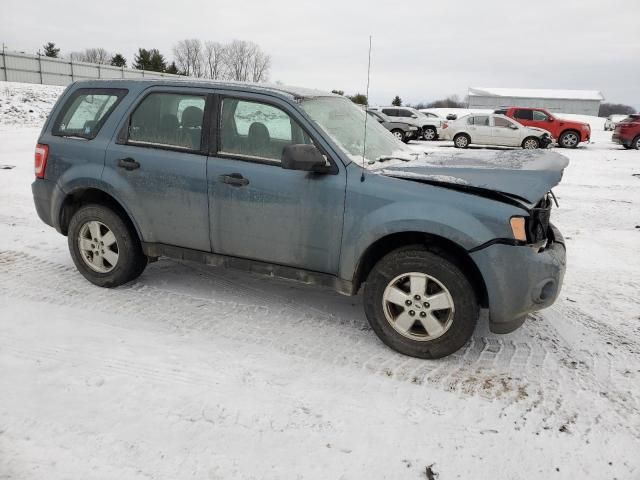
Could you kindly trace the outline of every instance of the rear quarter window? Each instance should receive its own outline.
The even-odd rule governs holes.
[[[68,98],[55,120],[51,133],[56,136],[73,137],[92,139],[96,137],[101,128],[115,108],[129,91],[125,89],[78,89]]]

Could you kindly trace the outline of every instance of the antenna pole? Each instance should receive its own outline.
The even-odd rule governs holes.
[[[364,134],[363,148],[362,159],[362,167],[361,182],[364,182],[365,178],[365,158],[366,148],[367,126],[367,122],[369,115],[367,111],[369,98],[370,73],[371,59],[372,37],[370,34],[369,39],[368,66],[367,75],[366,98],[365,111]]]

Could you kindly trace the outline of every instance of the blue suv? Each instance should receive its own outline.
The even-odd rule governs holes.
[[[149,262],[163,256],[237,268],[329,287],[351,296],[363,289],[363,304],[372,328],[384,343],[406,355],[435,359],[455,352],[472,336],[481,308],[488,309],[491,331],[506,334],[520,326],[529,313],[551,305],[559,293],[565,269],[565,245],[560,232],[549,222],[553,186],[558,184],[568,160],[554,152],[480,151],[442,155],[415,153],[348,99],[319,91],[275,86],[181,80],[107,80],[76,82],[69,86],[55,105],[41,133],[35,153],[36,179],[32,186],[37,212],[43,221],[67,236],[71,256],[80,273],[97,286],[115,287],[137,278]]]

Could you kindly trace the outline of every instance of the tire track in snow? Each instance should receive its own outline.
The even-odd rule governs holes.
[[[528,337],[511,340],[476,333],[463,349],[450,357],[436,361],[427,361],[405,357],[386,348],[359,321],[334,315],[298,302],[293,298],[270,294],[250,295],[251,302],[237,301],[237,292],[232,295],[214,289],[208,297],[196,296],[147,285],[143,278],[129,285],[110,290],[92,286],[72,267],[56,264],[18,251],[2,251],[0,255],[0,288],[5,296],[20,298],[87,311],[94,310],[110,314],[112,324],[126,327],[128,316],[143,319],[166,331],[226,338],[246,344],[254,344],[305,360],[320,361],[341,367],[359,369],[397,381],[436,387],[463,395],[500,399],[509,402],[528,402],[546,407],[551,414],[559,411],[565,400],[557,387],[560,383],[577,384],[583,389],[604,391],[610,388],[604,382],[609,366],[600,364],[603,360],[583,351],[577,360],[552,326],[538,315],[524,327]],[[139,373],[161,380],[200,381],[169,374],[151,366],[140,366]],[[638,409],[634,398],[623,397],[620,401],[612,400],[613,407],[623,418]],[[71,359],[73,354],[56,348],[55,352],[22,352],[23,355],[45,356]],[[112,369],[133,374],[114,358]],[[228,284],[223,290],[235,289],[235,283],[222,279]],[[240,292],[256,291],[250,286]],[[578,370],[572,362],[582,362]],[[608,392],[614,398],[619,392]]]

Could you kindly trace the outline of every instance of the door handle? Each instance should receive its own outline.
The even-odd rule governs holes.
[[[135,160],[133,158],[127,157],[128,158],[119,159],[117,163],[117,164],[119,168],[123,168],[128,171],[134,170],[140,168],[140,163],[139,163]]]
[[[220,175],[219,180],[224,183],[234,186],[245,186],[249,184],[249,180],[245,178],[239,173],[230,173],[232,174]]]

